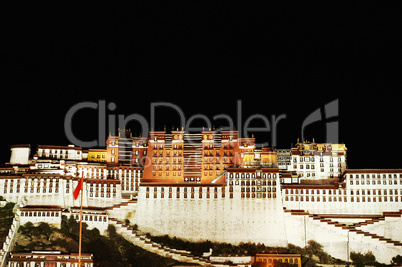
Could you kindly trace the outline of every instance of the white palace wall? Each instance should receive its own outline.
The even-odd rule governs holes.
[[[202,186],[202,198],[199,197],[199,186],[195,187],[193,199],[190,193],[186,193],[188,198],[184,198],[184,187],[173,187],[172,199],[168,197],[169,187],[164,187],[164,198],[161,197],[161,187],[157,187],[158,193],[150,192],[147,199],[146,186],[140,186],[135,221],[138,225],[140,230],[155,235],[163,235],[167,234],[172,237],[176,237],[192,241],[198,241],[207,240],[219,242],[227,242],[235,244],[251,241],[256,243],[260,242],[272,246],[287,246],[286,233],[284,223],[284,214],[279,191],[277,198],[242,198],[240,187],[234,187],[232,192],[229,192],[229,186],[210,186],[210,193],[217,187],[217,198],[211,193],[210,198],[207,198],[207,186]],[[179,199],[176,192],[176,188],[180,188]],[[225,190],[225,197],[222,197],[222,190]],[[191,187],[186,188],[190,192]],[[233,198],[229,196],[233,192]]]
[[[21,203],[25,205],[41,205],[45,206],[54,205],[59,206],[62,208],[76,207],[80,206],[80,198],[74,200],[73,195],[73,191],[77,186],[79,179],[66,176],[56,175],[25,175],[23,176],[17,176],[1,177],[0,182],[0,193],[8,202]],[[83,207],[110,207],[121,202],[121,186],[118,180],[89,179],[84,181],[83,186]]]
[[[85,180],[83,188],[83,206],[88,208],[84,217],[90,228],[97,227],[103,233],[106,229],[110,218],[122,220],[129,219],[131,224],[137,224],[140,230],[155,235],[167,235],[192,241],[206,240],[236,244],[249,241],[270,246],[285,246],[289,243],[304,247],[309,240],[314,240],[323,245],[324,250],[334,257],[347,260],[351,251],[362,252],[372,251],[379,262],[389,263],[392,257],[402,253],[402,246],[329,224],[312,218],[310,214],[327,215],[378,215],[382,220],[356,227],[356,229],[396,241],[402,242],[402,181],[402,171],[366,173],[348,172],[342,186],[338,187],[327,185],[283,185],[281,190],[279,172],[267,169],[261,172],[243,169],[237,173],[228,171],[225,184],[157,184],[143,182],[139,188],[137,201],[130,199],[126,193],[136,192],[142,174],[138,171],[113,169],[116,180],[98,176],[94,179],[90,177]],[[27,173],[19,175],[5,175],[0,177],[0,193],[6,200],[22,206],[46,206],[50,208],[58,206],[66,214],[73,214],[78,220],[78,213],[71,207],[79,207],[80,200],[73,200],[72,193],[80,178],[57,174],[33,174]],[[22,213],[20,217],[22,224],[28,221],[35,223],[46,222],[59,226],[62,212],[42,213]],[[333,219],[342,224],[351,225],[366,221],[356,216],[344,217]],[[295,215],[284,211],[282,207],[306,212]]]

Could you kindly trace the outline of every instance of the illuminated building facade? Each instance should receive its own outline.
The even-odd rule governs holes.
[[[347,149],[344,144],[318,143],[313,142],[297,143],[295,147],[291,149],[291,161],[288,165],[287,171],[296,171],[299,175],[301,180],[314,180],[340,178],[346,168],[346,155]]]
[[[227,168],[238,167],[252,168],[260,166],[266,168],[277,168],[277,159],[275,151],[269,148],[256,149],[254,138],[239,138],[237,131],[203,131],[197,134],[189,134],[184,131],[176,130],[169,133],[165,131],[151,131],[148,138],[134,137],[126,131],[120,131],[119,136],[109,136],[107,143],[107,162],[111,164],[116,163],[144,167],[144,174],[143,178],[144,182],[179,183],[193,182],[198,183],[209,183],[225,172]]]
[[[57,226],[62,214],[78,217],[79,200],[73,200],[72,193],[80,178],[84,177],[83,192],[84,219],[89,228],[96,227],[103,233],[112,222],[121,228],[121,222],[127,220],[138,225],[141,230],[156,235],[169,235],[193,241],[207,240],[237,244],[241,242],[259,242],[272,246],[286,246],[290,243],[304,247],[309,240],[316,240],[334,257],[349,260],[349,252],[371,250],[380,262],[389,262],[392,257],[402,253],[402,236],[399,230],[402,219],[402,171],[398,169],[381,170],[375,169],[346,169],[346,145],[310,142],[298,143],[290,149],[257,148],[254,138],[240,138],[237,131],[215,131],[205,130],[199,133],[189,133],[178,129],[174,131],[151,131],[147,137],[133,137],[130,131],[121,130],[117,136],[109,136],[106,142],[106,148],[85,150],[72,146],[38,146],[32,158],[28,158],[30,145],[17,145],[12,147],[12,159],[9,165],[0,169],[0,192],[6,200],[18,203],[21,207],[18,213],[23,223],[30,219],[35,222],[48,221]]]
[[[107,150],[105,149],[89,149],[88,151],[87,158],[89,162],[106,162],[107,160]]]

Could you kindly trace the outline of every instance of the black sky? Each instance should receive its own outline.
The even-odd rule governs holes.
[[[70,143],[65,134],[64,125],[65,115],[72,106],[83,101],[115,103],[117,108],[107,114],[126,116],[137,113],[149,120],[151,103],[168,102],[177,105],[188,118],[195,114],[203,114],[212,121],[213,116],[224,113],[237,120],[237,102],[241,101],[243,123],[250,115],[261,114],[270,119],[272,115],[287,115],[277,126],[277,147],[289,148],[300,137],[303,120],[312,112],[334,100],[339,99],[339,116],[330,121],[339,121],[339,140],[348,146],[348,164],[350,168],[402,168],[399,152],[401,103],[401,23],[399,6],[362,3],[352,5],[311,5],[264,6],[254,3],[200,3],[176,2],[168,4],[138,4],[131,6],[86,7],[76,6],[33,8],[22,5],[4,8],[1,58],[0,63],[2,67],[0,118],[1,131],[0,156],[1,162],[9,161],[11,144],[30,143],[33,149],[39,144],[66,145]],[[91,140],[98,137],[98,116],[95,110],[85,110],[73,119],[73,131],[81,140]],[[169,130],[179,125],[177,112],[166,108],[157,110],[156,128]],[[325,137],[326,120],[313,125],[306,130],[306,138],[322,142]],[[255,134],[261,142],[272,143],[272,132]],[[133,132],[139,132],[134,123],[130,126]],[[215,127],[225,122],[217,121]],[[256,120],[254,126],[262,126]]]

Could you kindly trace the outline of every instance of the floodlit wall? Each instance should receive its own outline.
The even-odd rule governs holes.
[[[240,188],[234,188],[233,192],[229,191],[229,187],[217,186],[217,197],[212,193],[207,197],[207,189],[203,186],[201,199],[199,195],[199,187],[195,187],[194,198],[191,198],[191,193],[187,193],[187,198],[184,197],[184,187],[180,187],[179,199],[175,188],[173,188],[172,198],[169,198],[169,187],[164,188],[164,198],[161,197],[162,187],[156,187],[159,193],[147,192],[146,187],[140,186],[139,197],[135,219],[141,231],[148,232],[154,235],[167,235],[193,241],[207,240],[219,242],[229,242],[235,244],[249,241],[272,246],[286,246],[287,242],[285,232],[283,210],[280,198],[265,198],[261,199],[253,198],[242,198]],[[222,197],[222,189],[225,193],[225,197]],[[209,190],[214,193],[215,188]],[[191,190],[189,186],[186,190]],[[229,197],[233,193],[233,198]]]

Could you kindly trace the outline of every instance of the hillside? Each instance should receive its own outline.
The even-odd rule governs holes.
[[[7,236],[13,220],[14,216],[13,209],[15,204],[13,203],[7,203],[2,207],[0,207],[0,246],[2,246]],[[0,197],[0,201],[4,200],[3,199],[1,195]]]
[[[164,258],[135,246],[116,233],[114,226],[108,227],[108,236],[102,236],[97,228],[89,230],[84,222],[83,225],[82,252],[93,253],[95,266],[153,266],[157,267],[166,266],[175,266],[178,262],[168,258]],[[54,228],[45,223],[35,226],[30,223],[20,226],[14,250],[19,252],[37,250],[59,250],[63,252],[78,252],[79,230],[79,223],[73,218],[68,219],[63,216],[61,229]]]

